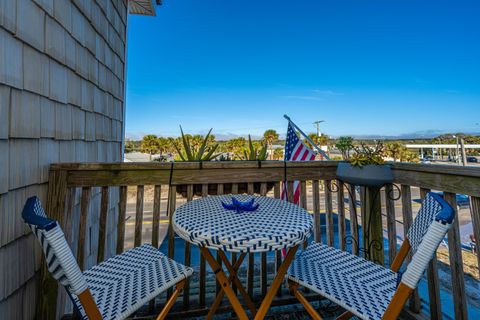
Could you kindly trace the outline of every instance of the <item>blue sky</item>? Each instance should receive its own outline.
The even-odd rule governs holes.
[[[480,1],[418,1],[411,0],[389,1],[304,0],[300,1],[272,0],[250,1],[228,0],[164,0],[155,17],[129,16],[126,129],[127,137],[137,137],[150,133],[166,136],[178,135],[180,124],[188,132],[203,133],[212,127],[217,136],[253,134],[257,136],[270,127],[284,134],[288,126],[282,115],[287,114],[306,131],[314,132],[313,120],[325,120],[321,130],[330,135],[399,135],[432,130],[442,132],[480,132]]]

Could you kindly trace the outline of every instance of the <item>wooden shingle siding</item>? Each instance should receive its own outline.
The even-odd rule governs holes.
[[[3,275],[4,265],[0,266],[0,319],[34,319],[37,294],[38,272],[42,254],[21,220],[20,213],[27,196],[38,195],[45,203],[50,163],[83,161],[92,162],[121,160],[121,144],[123,129],[123,96],[127,9],[124,1],[112,0],[0,0],[0,222],[0,264],[5,256],[17,254],[8,266],[8,279]],[[118,200],[118,189],[112,188],[110,197],[109,219],[107,223],[106,246],[105,257],[111,256],[115,251],[116,229],[110,226],[117,219],[115,205]],[[94,214],[99,204],[99,190],[92,190],[92,204],[90,213]],[[88,267],[95,263],[96,248],[91,247],[86,257]],[[62,315],[65,297],[60,297],[58,314]],[[79,199],[74,206],[74,212],[79,212]],[[99,227],[93,224],[88,226],[92,231]],[[35,260],[33,264],[26,258]]]
[[[34,139],[9,139],[9,189],[11,190],[38,183],[40,170],[39,171],[38,150],[38,140]]]
[[[71,1],[55,0],[54,1],[53,12],[53,16],[55,20],[59,22],[65,30],[66,32],[71,33],[72,31],[72,5]]]
[[[28,45],[24,45],[23,48],[23,84],[24,89],[28,90],[43,96],[48,97],[49,95],[49,80],[50,62],[48,57],[40,52],[33,48]]]
[[[46,19],[46,30],[45,39],[46,43],[45,44],[46,48],[45,49],[46,53],[60,62],[65,63],[65,58],[66,43],[65,45],[66,32],[64,28],[57,22],[53,19],[47,16]]]
[[[16,6],[17,6],[15,1],[1,1],[0,4],[0,26],[4,27],[7,30],[11,32],[15,32],[16,24]]]
[[[22,42],[16,39],[10,34],[5,30],[0,28],[0,83],[1,83],[21,89],[23,88],[23,69],[22,60],[23,46]]]
[[[58,140],[72,140],[73,135],[72,134],[72,107],[66,104],[56,103],[55,114],[55,138]]]
[[[40,132],[42,138],[55,138],[55,111],[56,103],[48,99],[49,98],[40,97],[40,106],[39,104],[40,112],[40,118],[41,134]]]
[[[10,99],[11,91],[10,87],[2,85],[0,85],[0,140],[3,139],[8,139],[9,129],[9,123],[10,103]]]
[[[53,100],[63,103],[67,103],[67,78],[68,70],[63,66],[53,60],[50,60],[50,68],[49,77],[50,81],[49,88],[49,97]]]
[[[9,181],[9,144],[8,140],[0,140],[0,182],[1,180],[0,187],[0,195],[8,192],[9,188],[7,181]],[[3,236],[0,233],[0,238]],[[3,222],[5,220],[2,220],[2,224]],[[0,210],[4,210],[2,209],[0,208]],[[2,228],[0,225],[0,229]],[[0,244],[1,244],[1,240],[0,240]]]
[[[16,21],[16,36],[22,40],[22,41],[43,52],[45,47],[45,12],[31,0],[17,0]]]
[[[48,182],[49,166],[52,163],[59,163],[59,141],[51,139],[40,139],[39,144],[39,159],[40,175],[39,182],[44,183]]]
[[[54,0],[32,0],[47,13],[51,16],[52,15],[53,15]]]
[[[10,112],[10,131],[9,136],[15,138],[40,138],[40,129],[41,125],[40,116],[40,96],[23,90],[12,89],[11,95]]]

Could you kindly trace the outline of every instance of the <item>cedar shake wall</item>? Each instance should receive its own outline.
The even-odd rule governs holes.
[[[27,197],[37,195],[46,203],[49,164],[60,162],[107,162],[121,161],[124,106],[124,83],[127,11],[127,0],[0,0],[0,319],[33,319],[37,297],[37,283],[42,254],[36,240],[22,222],[21,211]],[[99,189],[95,188],[92,196],[86,240],[86,267],[96,264],[96,243],[98,236],[98,213],[100,205]],[[107,257],[114,254],[115,248],[118,195],[118,190],[112,190],[110,197],[110,207],[106,251]],[[80,193],[75,192],[74,225],[78,226]],[[59,301],[62,306],[65,295],[60,295]],[[75,233],[72,248],[76,250]]]

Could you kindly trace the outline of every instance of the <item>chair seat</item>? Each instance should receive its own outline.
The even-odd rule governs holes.
[[[180,281],[188,277],[193,273],[193,269],[173,261],[150,245],[145,244],[139,247],[131,249],[121,254],[111,258],[88,270],[83,273],[94,298],[104,319],[125,319],[140,307]],[[80,308],[82,304],[76,303]],[[84,314],[83,310],[79,311]]]
[[[363,319],[381,319],[396,290],[397,284],[397,273],[359,257],[340,250],[317,243],[311,243],[294,261],[288,270],[287,278],[329,299]]]

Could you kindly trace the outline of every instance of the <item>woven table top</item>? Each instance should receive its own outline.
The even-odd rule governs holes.
[[[238,200],[244,202],[254,198],[259,207],[256,211],[236,213],[235,211],[225,209],[221,202],[232,203],[232,195],[222,195],[224,196],[210,196],[189,202],[179,207],[175,212],[173,218],[173,229],[183,239],[193,244],[216,250],[220,249],[232,252],[260,252],[273,251],[291,247],[302,243],[308,239],[312,231],[313,224],[311,215],[305,210],[296,205],[282,200],[266,197],[243,195],[233,195]]]

